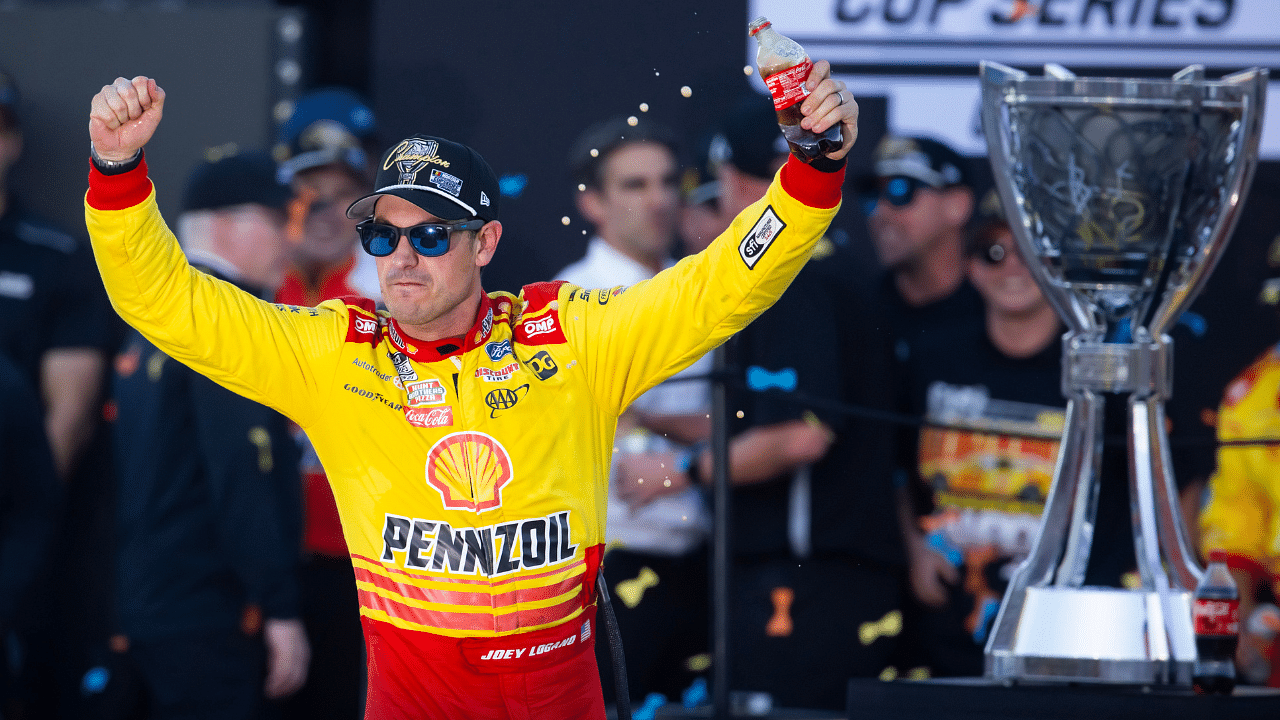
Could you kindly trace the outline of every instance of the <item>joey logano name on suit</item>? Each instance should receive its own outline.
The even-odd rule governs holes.
[[[578,548],[570,543],[571,534],[569,512],[563,511],[546,516],[496,524],[488,526],[455,528],[446,522],[386,514],[383,536],[382,562],[394,562],[399,555],[402,566],[410,569],[429,570],[461,575],[501,576],[523,570],[552,566],[572,560]]]

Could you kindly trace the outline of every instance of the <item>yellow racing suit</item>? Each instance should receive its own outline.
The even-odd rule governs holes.
[[[1222,446],[1218,452],[1217,468],[1210,481],[1210,500],[1201,512],[1202,548],[1206,556],[1221,557],[1231,567],[1246,570],[1261,580],[1280,583],[1280,444]],[[1280,345],[1266,352],[1239,375],[1227,388],[1218,416],[1218,437],[1220,441],[1263,439],[1280,439]],[[1280,596],[1280,584],[1273,587]]]
[[[464,337],[427,342],[412,338],[368,300],[330,300],[314,308],[271,304],[191,268],[160,215],[145,167],[108,177],[91,168],[85,216],[100,271],[116,311],[164,352],[236,392],[272,407],[299,424],[312,440],[334,491],[357,582],[370,664],[370,684],[409,688],[428,665],[451,661],[426,650],[431,638],[492,639],[572,628],[526,653],[518,641],[505,650],[490,643],[461,660],[483,670],[487,662],[522,671],[520,660],[550,662],[588,646],[596,575],[605,537],[607,478],[618,415],[638,396],[717,346],[770,306],[798,273],[838,208],[843,170],[828,174],[792,159],[778,174],[765,197],[744,211],[708,249],[631,288],[589,290],[562,283],[529,284],[517,295],[497,291],[481,297],[474,324]],[[420,713],[401,696],[399,714]]]

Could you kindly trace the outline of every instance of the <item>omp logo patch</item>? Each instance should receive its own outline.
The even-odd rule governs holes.
[[[354,321],[354,327],[356,332],[364,334],[372,334],[376,332],[378,326],[376,321],[368,318],[358,317]]]
[[[426,482],[440,493],[445,508],[482,512],[502,506],[501,491],[512,479],[514,474],[510,456],[500,442],[485,433],[466,431],[449,434],[440,439],[429,451],[426,466]]]
[[[749,269],[753,269],[764,254],[785,227],[785,223],[780,220],[770,205],[740,243],[739,248],[740,257]]]
[[[523,325],[525,334],[530,337],[542,334],[552,333],[556,330],[555,319],[552,315],[541,319],[526,321]]]

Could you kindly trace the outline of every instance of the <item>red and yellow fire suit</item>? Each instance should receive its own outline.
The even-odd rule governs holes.
[[[482,297],[473,327],[461,338],[426,343],[403,334],[397,323],[366,301],[327,301],[313,308],[263,302],[190,268],[159,213],[145,167],[113,177],[91,170],[85,214],[99,268],[116,310],[162,350],[230,389],[276,409],[299,424],[313,441],[333,487],[359,590],[369,661],[368,717],[572,717],[603,713],[592,653],[582,653],[594,640],[594,585],[605,536],[607,476],[617,417],[635,398],[727,339],[773,303],[799,271],[838,208],[843,171],[825,174],[792,159],[780,172],[764,198],[743,212],[709,249],[629,289],[585,290],[559,282],[526,286],[519,295],[497,292]]]
[[[1222,446],[1218,451],[1217,468],[1209,483],[1210,498],[1200,515],[1202,549],[1206,557],[1222,560],[1233,570],[1244,571],[1259,584],[1270,584],[1274,594],[1280,598],[1280,445],[1274,444]],[[1218,437],[1220,441],[1280,439],[1280,346],[1274,346],[1244,370],[1227,388],[1218,416]],[[1280,686],[1280,644],[1275,644],[1271,653],[1272,673],[1268,685]],[[1241,617],[1242,631],[1246,618]]]

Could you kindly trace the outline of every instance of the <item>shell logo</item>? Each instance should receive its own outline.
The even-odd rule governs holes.
[[[434,444],[429,452],[425,469],[427,483],[440,493],[445,508],[481,512],[501,506],[501,489],[510,482],[514,474],[509,454],[495,438],[481,432],[465,431],[446,435]]]

